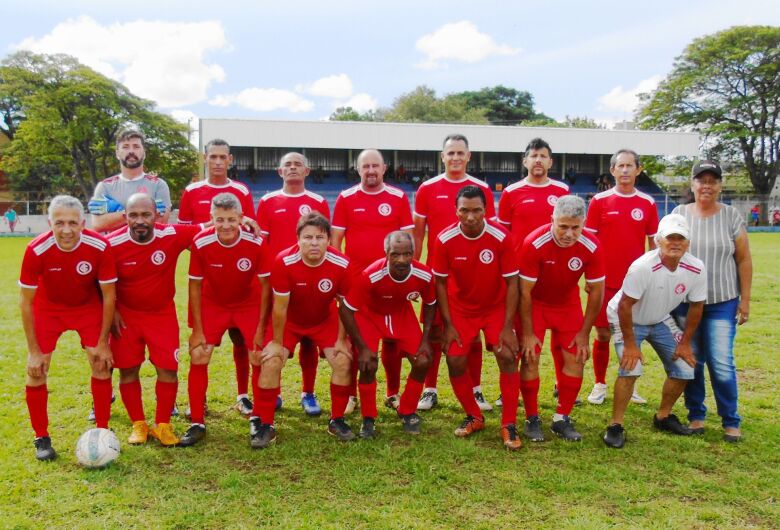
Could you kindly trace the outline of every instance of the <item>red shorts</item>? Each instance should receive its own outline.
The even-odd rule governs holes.
[[[248,348],[252,347],[259,322],[260,314],[259,304],[235,308],[227,308],[207,303],[203,301],[201,310],[204,334],[208,344],[219,346],[223,335],[228,329],[233,328],[239,329]]]
[[[33,308],[34,331],[42,354],[51,354],[55,349],[57,341],[65,331],[74,330],[79,334],[82,348],[91,348],[97,346],[102,326],[102,305],[92,305],[81,307],[76,307],[64,312],[60,310],[54,311]]]
[[[582,327],[583,319],[582,309],[579,302],[565,305],[552,306],[534,301],[532,305],[532,319],[533,331],[538,340],[543,343],[547,329],[551,330],[553,341],[571,353],[576,353],[576,346],[568,350],[568,346]],[[541,347],[537,347],[537,353],[541,353]]]
[[[338,312],[334,307],[329,313],[326,319],[318,325],[311,327],[301,327],[296,325],[288,320],[285,326],[282,346],[290,351],[290,356],[292,356],[296,345],[300,343],[303,338],[308,338],[320,351],[320,357],[324,357],[323,350],[334,346],[338,338],[339,322]],[[273,326],[270,318],[264,336],[264,348],[273,338]]]
[[[609,328],[609,324],[606,313],[608,302],[615,296],[619,289],[614,289],[609,287],[605,287],[604,293],[604,297],[602,305],[599,313],[593,325],[598,328]]]
[[[135,311],[125,307],[117,307],[117,311],[121,314],[126,326],[121,332],[121,337],[116,337],[112,334],[110,338],[110,344],[114,359],[114,367],[121,369],[139,366],[145,361],[145,348],[149,349],[149,359],[155,366],[166,370],[177,371],[179,354],[179,327],[175,307],[172,303],[169,308],[153,312],[143,312]]]
[[[447,355],[456,356],[465,355],[469,352],[471,343],[478,339],[480,330],[484,333],[486,343],[494,345],[499,344],[499,339],[504,323],[506,311],[505,304],[500,305],[487,311],[483,314],[478,316],[469,316],[460,314],[451,307],[450,311],[453,325],[459,334],[462,345],[461,348],[456,342],[450,343]]]
[[[377,353],[380,340],[388,340],[395,341],[398,345],[398,349],[402,354],[413,355],[417,352],[422,338],[422,332],[416,316],[411,309],[392,315],[382,315],[366,310],[356,312],[355,317],[360,333],[368,348]]]

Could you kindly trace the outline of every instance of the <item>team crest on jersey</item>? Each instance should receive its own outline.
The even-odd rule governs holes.
[[[151,261],[156,265],[161,265],[166,259],[166,255],[163,251],[159,250],[156,250],[151,256]]]
[[[639,221],[643,220],[644,215],[643,211],[639,208],[634,208],[631,212],[631,216],[634,220]]]
[[[333,284],[331,280],[326,278],[319,281],[318,285],[318,289],[323,293],[327,293],[331,291],[333,287]]]
[[[299,206],[298,210],[300,215],[305,215],[310,214],[312,210],[310,206],[306,204],[303,204]]]
[[[390,215],[392,211],[392,207],[387,203],[383,203],[378,206],[378,211],[381,215],[386,216]]]
[[[674,292],[679,295],[679,294],[683,294],[686,290],[686,286],[684,284],[680,283],[675,286]]]
[[[252,265],[252,261],[247,258],[242,258],[237,261],[237,267],[240,271],[244,272],[250,269]]]
[[[419,292],[418,291],[414,291],[407,294],[407,300],[412,301],[417,301],[420,297],[421,296]]]
[[[558,199],[558,197],[553,195],[551,195],[547,197],[547,201],[549,205],[553,206],[557,203]]]
[[[572,257],[568,262],[568,268],[573,271],[576,271],[581,269],[583,265],[583,263],[581,259],[577,257]]]
[[[89,274],[92,270],[92,265],[90,262],[86,261],[82,261],[78,263],[76,267],[76,271],[81,275],[85,275]]]
[[[137,189],[136,193],[142,193],[149,194],[148,188],[145,186],[141,186]]]
[[[479,257],[480,261],[485,264],[491,264],[494,258],[494,255],[492,251],[488,249],[485,249],[480,252]]]

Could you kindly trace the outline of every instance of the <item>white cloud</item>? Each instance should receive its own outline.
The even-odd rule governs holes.
[[[234,104],[251,110],[263,112],[285,109],[291,112],[305,112],[313,109],[314,103],[301,97],[292,91],[273,88],[258,88],[254,87],[243,90],[236,94],[219,95],[209,101],[211,105],[224,107]]]
[[[181,23],[142,20],[104,25],[87,16],[62,21],[46,35],[39,38],[29,37],[14,47],[40,53],[65,53],[74,56],[83,63],[106,75],[123,83],[136,95],[153,100],[162,107],[171,108],[192,104],[204,100],[212,83],[225,81],[225,73],[219,65],[205,61],[204,56],[208,51],[228,49],[228,44],[220,21]]]
[[[448,60],[472,63],[478,62],[492,55],[515,55],[521,50],[510,46],[496,43],[490,35],[480,32],[472,22],[468,21],[459,22],[446,24],[433,32],[425,35],[418,39],[416,43],[416,49],[426,55],[424,60],[416,65],[420,69],[433,69],[441,67]]]
[[[341,107],[351,107],[355,110],[362,113],[372,110],[375,110],[378,106],[378,101],[370,95],[366,93],[359,93],[354,95],[349,99],[343,102],[334,102],[333,106],[334,108]]]
[[[188,136],[192,144],[197,147],[199,144],[199,123],[198,116],[193,113],[192,111],[184,109],[178,109],[170,112],[169,114],[178,122],[188,126],[189,127]]]
[[[614,111],[630,114],[633,114],[639,102],[638,95],[641,93],[650,92],[657,87],[662,78],[659,74],[640,81],[634,88],[626,89],[621,85],[616,86],[607,93],[599,98],[599,110]]]
[[[316,96],[340,99],[347,98],[351,96],[353,92],[353,87],[352,82],[347,74],[342,73],[337,75],[336,74],[321,78],[308,85],[300,85],[296,86],[296,90],[300,92],[304,92],[311,95]]]

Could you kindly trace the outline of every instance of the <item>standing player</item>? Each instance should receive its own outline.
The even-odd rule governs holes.
[[[532,441],[544,441],[538,409],[539,357],[546,330],[551,330],[553,336],[551,340],[553,355],[557,355],[564,361],[558,378],[558,403],[551,427],[552,432],[567,441],[581,441],[581,436],[574,428],[569,417],[582,383],[584,365],[589,356],[589,335],[602,302],[604,282],[604,268],[602,251],[596,237],[583,235],[586,207],[582,199],[574,195],[558,198],[553,212],[552,223],[537,228],[525,239],[520,256],[520,319],[522,326],[521,390],[526,414],[524,434]],[[580,277],[584,275],[589,288],[585,313],[583,317],[578,284]]]
[[[398,413],[402,420],[405,431],[411,434],[420,434],[420,419],[416,412],[417,403],[422,393],[425,377],[430,360],[431,350],[428,339],[435,312],[436,297],[432,273],[428,267],[413,260],[414,242],[410,233],[403,231],[393,231],[384,238],[386,257],[375,262],[366,268],[352,286],[340,309],[341,319],[359,355],[361,408],[363,422],[360,434],[361,438],[373,438],[375,434],[377,350],[381,338],[386,348],[388,343],[395,343],[396,350],[410,360],[412,368],[398,407]],[[423,329],[421,333],[411,302],[421,300],[423,304]]]
[[[540,226],[549,223],[557,199],[569,193],[568,184],[548,178],[548,174],[553,165],[552,153],[549,144],[541,138],[535,138],[530,141],[525,150],[523,165],[527,171],[527,177],[509,186],[503,191],[499,202],[497,219],[512,235],[513,245],[518,258],[524,241],[527,235]],[[554,362],[557,380],[562,364],[562,360],[554,356]],[[501,406],[500,396],[495,404]]]
[[[188,380],[188,390],[191,412],[191,425],[179,442],[183,446],[193,446],[205,437],[204,409],[208,382],[208,365],[215,346],[219,346],[223,334],[231,328],[239,328],[245,344],[253,344],[252,349],[257,349],[262,342],[263,324],[267,318],[270,291],[267,279],[270,273],[270,254],[262,239],[242,230],[240,226],[242,211],[240,202],[233,194],[223,193],[214,197],[212,204],[212,219],[214,227],[203,231],[195,237],[191,251],[189,292],[192,321],[192,331],[189,341],[191,362]],[[253,379],[257,378],[259,367],[255,367]]]
[[[309,164],[305,156],[296,152],[290,152],[281,157],[277,172],[283,181],[282,189],[264,195],[260,200],[257,210],[257,218],[264,238],[270,246],[271,255],[273,259],[282,251],[298,243],[296,230],[299,219],[310,212],[317,211],[327,218],[331,218],[327,201],[321,196],[305,189],[305,180],[310,172]],[[308,339],[302,339],[299,350],[299,359],[302,375],[302,391],[300,403],[306,414],[312,416],[321,415],[321,409],[314,392],[319,356],[317,349]],[[280,407],[279,397],[276,405]]]
[[[221,139],[213,139],[206,144],[204,156],[207,170],[207,179],[187,185],[181,197],[178,222],[183,224],[208,223],[211,219],[211,207],[213,198],[220,193],[229,193],[234,195],[240,202],[243,219],[251,225],[257,236],[260,230],[254,221],[254,206],[251,193],[244,184],[230,179],[227,172],[233,161],[228,142]],[[252,403],[248,396],[249,376],[249,362],[247,345],[243,340],[240,330],[233,328],[227,330],[233,344],[233,355],[236,372],[237,389],[236,408],[242,415],[250,415],[252,408]]]
[[[266,448],[277,439],[274,421],[275,401],[278,394],[282,368],[296,345],[306,336],[320,349],[332,368],[330,389],[332,406],[328,432],[342,441],[352,440],[356,437],[344,419],[344,412],[349,398],[352,358],[344,329],[339,318],[335,300],[346,295],[349,279],[349,260],[330,245],[330,222],[318,213],[312,212],[301,217],[297,227],[298,244],[280,253],[275,259],[272,273],[273,305],[270,329],[266,330],[264,350],[252,352],[253,362],[262,363],[262,369],[254,412],[250,422],[250,444],[252,448]]]
[[[642,170],[639,154],[629,149],[620,149],[610,159],[610,171],[615,180],[615,187],[594,196],[589,205],[585,229],[597,235],[609,260],[605,260],[606,273],[605,294],[601,309],[595,323],[597,336],[593,343],[593,363],[595,384],[587,400],[593,404],[603,404],[607,393],[606,373],[609,362],[609,351],[610,331],[606,313],[607,305],[621,287],[625,275],[631,263],[645,253],[645,239],[650,250],[655,248],[654,237],[658,224],[658,214],[654,198],[635,189],[635,180]],[[634,390],[631,401],[642,404],[647,402]]]
[[[415,259],[420,259],[427,226],[427,257],[426,261],[429,265],[435,263],[434,250],[435,241],[443,229],[458,221],[458,216],[452,206],[459,190],[465,186],[476,186],[482,189],[487,200],[485,212],[487,219],[493,219],[495,215],[495,206],[492,193],[486,183],[465,173],[471,156],[467,138],[459,134],[451,134],[444,139],[441,157],[446,172],[420,184],[415,198],[414,219]],[[431,332],[432,360],[426,379],[426,385],[417,410],[430,410],[438,403],[437,382],[442,350],[442,320],[437,317]],[[487,411],[493,408],[485,400],[480,386],[483,355],[481,339],[476,337],[469,350],[469,370],[474,387],[473,392],[481,410]]]
[[[351,267],[355,275],[359,275],[366,267],[385,256],[383,242],[387,234],[396,230],[402,230],[411,233],[414,226],[408,199],[402,190],[385,184],[383,178],[387,168],[381,153],[374,149],[367,149],[358,154],[356,165],[362,182],[342,192],[338,197],[334,208],[332,245],[337,249],[341,248],[342,241],[346,238],[345,251],[350,260]],[[394,341],[385,344],[383,340],[381,359],[385,369],[387,381],[386,406],[397,410],[399,402],[401,363],[402,359]]]
[[[155,200],[157,210],[161,217],[160,222],[167,223],[171,208],[170,192],[167,183],[159,177],[144,173],[145,147],[145,137],[139,130],[130,129],[120,132],[116,142],[116,156],[120,163],[120,174],[108,178],[97,184],[92,197],[88,204],[93,230],[100,232],[110,232],[126,225],[123,213],[128,198],[135,193],[146,193]]]
[[[466,186],[459,190],[456,197],[457,222],[443,230],[436,239],[433,270],[436,277],[436,295],[444,325],[443,344],[446,353],[450,379],[454,392],[466,413],[466,418],[455,431],[455,436],[464,437],[485,428],[484,417],[474,396],[467,356],[473,341],[483,332],[488,343],[495,345],[494,351],[500,372],[500,386],[505,403],[502,413],[501,437],[506,448],[517,451],[522,445],[516,429],[516,420],[520,381],[517,366],[518,344],[513,325],[518,299],[517,268],[509,234],[497,225],[485,220],[486,198],[483,190],[475,186]]]
[[[116,272],[113,258],[107,241],[95,232],[84,229],[85,223],[83,207],[77,198],[64,195],[53,197],[48,210],[48,222],[51,230],[33,239],[28,245],[23,259],[19,283],[21,287],[20,303],[22,322],[28,350],[26,386],[26,401],[35,437],[36,459],[51,460],[57,457],[48,432],[48,396],[47,379],[52,353],[61,334],[70,329],[78,332],[92,370],[91,387],[97,427],[108,428],[112,393],[111,376],[112,356],[108,340],[115,307],[115,292]]]
[[[162,225],[154,222],[157,213],[154,201],[147,194],[134,194],[127,200],[125,214],[127,226],[112,233],[108,237],[115,257],[118,278],[116,310],[110,343],[114,358],[114,366],[120,370],[119,390],[132,424],[132,432],[127,442],[131,444],[144,444],[150,434],[165,446],[173,446],[179,443],[170,422],[171,411],[175,403],[178,387],[179,328],[174,301],[176,268],[178,256],[189,247],[202,226]],[[155,427],[150,430],[145,417],[139,373],[145,357],[145,348],[149,349],[149,357],[157,372]]]

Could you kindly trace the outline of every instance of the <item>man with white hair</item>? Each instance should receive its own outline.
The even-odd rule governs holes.
[[[108,241],[95,232],[85,229],[84,209],[78,199],[63,194],[53,198],[49,206],[48,221],[51,230],[33,239],[28,245],[23,259],[19,283],[21,287],[20,307],[28,351],[26,386],[26,400],[35,437],[36,459],[51,460],[57,457],[48,432],[48,398],[47,379],[52,353],[60,336],[67,330],[75,330],[79,335],[92,370],[91,386],[97,427],[108,428],[112,393],[111,376],[112,356],[108,341],[115,308],[115,283],[117,279],[115,265]]]
[[[614,390],[612,419],[604,437],[605,445],[614,448],[622,448],[625,442],[624,415],[637,378],[642,375],[644,359],[640,348],[643,341],[647,340],[659,356],[667,375],[662,391],[661,401],[653,422],[657,429],[685,436],[693,434],[671,411],[689,381],[694,378],[695,357],[692,348],[692,338],[701,318],[707,293],[706,273],[703,262],[687,252],[690,245],[688,223],[680,214],[669,214],[660,221],[655,239],[658,248],[643,255],[630,266],[621,289],[608,303],[607,313],[620,366]],[[690,304],[684,331],[680,329],[670,312],[685,300]]]

